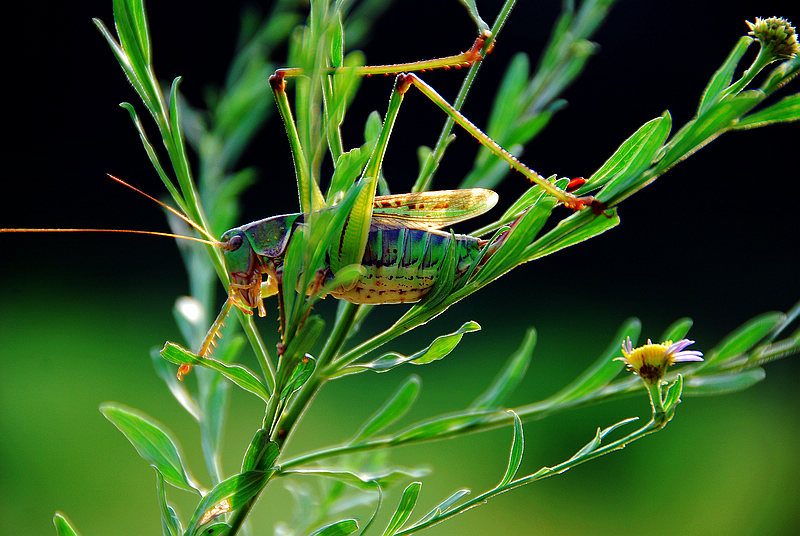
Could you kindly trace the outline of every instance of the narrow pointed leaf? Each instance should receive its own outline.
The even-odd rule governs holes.
[[[383,533],[383,536],[392,536],[401,529],[410,516],[416,504],[422,483],[420,482],[411,482],[405,489],[402,495],[397,508]]]
[[[257,431],[252,439],[242,462],[242,473],[252,470],[263,471],[267,471],[273,467],[280,452],[278,445],[270,440],[268,430],[262,428]]]
[[[704,91],[697,111],[697,115],[701,115],[711,106],[717,102],[724,89],[730,85],[732,78],[741,59],[753,41],[753,38],[746,36],[742,36],[732,50],[721,67],[715,72]]]
[[[763,380],[766,376],[766,372],[761,367],[740,372],[732,373],[725,373],[702,375],[695,375],[684,379],[683,393],[692,396],[716,395],[740,391],[748,388]]]
[[[603,439],[610,433],[622,426],[639,419],[635,417],[633,418],[629,418],[616,423],[604,429],[598,428],[594,437],[583,447],[571,457],[568,461],[577,461],[590,454],[601,445]]]
[[[547,399],[551,403],[577,400],[607,384],[616,377],[624,365],[619,361],[614,361],[613,357],[621,355],[621,343],[629,336],[634,342],[638,339],[641,328],[640,320],[632,317],[624,322],[607,347],[595,361],[571,383]]]
[[[393,436],[392,440],[401,443],[412,440],[419,440],[450,435],[457,431],[461,431],[480,422],[485,417],[495,412],[475,410],[471,411],[433,418],[412,426]]]
[[[201,533],[201,527],[219,516],[235,510],[245,504],[262,490],[272,473],[271,471],[248,471],[233,476],[217,484],[203,499],[196,509],[193,515],[186,532],[186,536],[194,536]]]
[[[678,375],[677,379],[668,386],[666,395],[664,398],[664,406],[666,411],[672,410],[680,401],[680,397],[683,390],[683,375]]]
[[[361,472],[336,468],[313,467],[311,468],[300,468],[283,471],[283,475],[297,475],[312,476],[333,479],[359,489],[374,491],[377,486],[386,487],[402,481],[406,481],[410,478],[421,478],[429,473],[428,469],[387,468],[377,472]]]
[[[183,382],[178,381],[176,376],[175,369],[162,357],[158,347],[151,348],[150,354],[152,362],[157,374],[165,383],[173,396],[195,420],[199,422],[202,417],[202,411]]]
[[[358,530],[358,522],[354,519],[346,519],[331,523],[320,528],[309,534],[309,536],[345,536],[351,534],[357,530]]]
[[[782,122],[791,122],[800,120],[800,94],[793,94],[782,99],[773,105],[748,115],[737,122],[734,126],[735,129],[744,129],[761,127]]]
[[[689,123],[671,140],[665,153],[654,169],[653,173],[658,176],[677,162],[686,158],[701,148],[715,137],[731,127],[734,121],[764,100],[765,94],[759,90],[746,90],[735,96],[729,96],[712,106],[701,116]]]
[[[296,366],[286,385],[281,392],[281,399],[285,398],[296,391],[301,388],[314,372],[316,365],[316,360],[311,356],[307,354]]]
[[[167,342],[160,352],[163,358],[175,364],[187,364],[201,366],[218,371],[229,380],[241,388],[254,394],[266,402],[269,398],[269,390],[253,372],[243,365],[224,363],[211,357],[201,357],[172,342]]]
[[[157,494],[161,516],[162,532],[163,536],[178,536],[182,534],[181,524],[175,511],[167,501],[165,481],[161,473],[156,470],[157,486]]]
[[[524,436],[521,419],[515,412],[509,410],[514,419],[514,431],[511,449],[510,448],[509,460],[506,471],[503,477],[497,487],[502,487],[512,481],[518,470],[521,463],[524,452]]]
[[[765,338],[784,318],[784,313],[770,312],[758,316],[748,321],[725,337],[708,355],[701,367],[705,369],[715,363],[721,362],[736,355],[743,353],[752,348]]]
[[[494,409],[502,406],[507,398],[519,384],[524,377],[529,365],[536,342],[536,330],[531,327],[526,332],[522,344],[509,358],[504,366],[486,390],[472,402],[469,407],[475,409]]]
[[[80,533],[74,527],[71,521],[61,512],[57,511],[52,519],[58,536],[80,536]]]
[[[418,525],[432,519],[435,519],[448,510],[463,497],[469,494],[470,490],[463,487],[452,494],[443,501],[430,510],[427,514],[414,524]]]
[[[203,488],[198,484],[185,467],[181,454],[171,434],[159,423],[147,415],[137,410],[115,403],[106,403],[101,405],[100,410],[106,418],[120,430],[133,445],[141,457],[153,465],[163,476],[166,482],[178,488],[203,493]]]
[[[650,133],[637,148],[637,150],[629,153],[624,160],[620,162],[622,166],[617,175],[611,179],[597,195],[597,199],[608,204],[612,204],[640,188],[645,177],[644,172],[650,167],[669,135],[672,124],[670,115],[666,112],[655,125]]]
[[[693,325],[692,319],[685,317],[676,321],[667,328],[661,336],[660,341],[671,341],[675,342],[684,338]]]
[[[624,141],[620,146],[604,164],[588,179],[587,184],[577,191],[581,192],[604,185],[613,178],[622,174],[638,156],[643,151],[651,145],[651,141],[658,133],[659,126],[665,121],[667,116],[663,116],[654,119],[641,126],[637,131]]]
[[[591,211],[585,210],[574,214],[561,222],[552,230],[540,238],[525,250],[526,261],[535,260],[586,240],[603,233],[619,224],[619,219],[616,208],[603,212],[605,213],[596,217]]]
[[[443,358],[453,351],[460,341],[464,334],[480,330],[480,325],[472,320],[465,323],[455,332],[437,337],[428,347],[409,356],[393,352],[385,354],[370,362],[366,363],[353,365],[347,368],[368,369],[377,372],[384,372],[405,363],[410,362],[417,365],[430,363]]]
[[[217,523],[213,523],[205,527],[199,534],[199,536],[218,536],[227,533],[232,527],[226,523],[222,522]]]
[[[351,442],[357,443],[378,433],[405,415],[416,400],[421,388],[421,381],[418,376],[414,375],[408,378],[393,394],[385,404],[364,423]]]

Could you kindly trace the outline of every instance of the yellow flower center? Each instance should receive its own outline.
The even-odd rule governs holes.
[[[668,365],[670,360],[667,355],[667,351],[672,344],[671,340],[661,344],[654,344],[648,341],[648,344],[635,349],[629,354],[623,350],[623,353],[631,367],[638,370],[644,365],[655,366],[663,366]]]

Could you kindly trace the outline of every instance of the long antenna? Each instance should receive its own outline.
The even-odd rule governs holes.
[[[189,236],[186,236],[163,232],[136,230],[114,229],[67,228],[0,228],[0,233],[47,233],[70,232],[100,232],[119,233],[142,234],[184,239],[219,247],[220,243],[217,241],[212,241]]]
[[[218,244],[218,241],[204,229],[199,225],[177,210],[164,203],[144,192],[122,180],[108,173],[108,175],[111,179],[131,189],[156,203],[184,221],[216,244]]]
[[[108,174],[109,178],[127,187],[158,204],[160,206],[176,216],[201,233],[207,240],[194,237],[163,232],[138,230],[116,229],[80,228],[0,228],[0,233],[46,233],[69,232],[101,232],[118,233],[141,234],[167,237],[183,239],[220,247],[221,243],[199,225],[177,210],[164,203],[113,175]]]

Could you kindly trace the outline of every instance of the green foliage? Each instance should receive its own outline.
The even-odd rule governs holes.
[[[382,512],[383,490],[398,483],[406,485],[382,534],[411,534],[447,520],[504,492],[545,479],[617,450],[664,428],[672,420],[682,396],[719,394],[744,389],[764,378],[763,363],[800,353],[800,331],[779,339],[800,313],[800,304],[787,313],[766,313],[734,331],[707,355],[705,362],[689,364],[648,388],[622,372],[623,365],[616,361],[622,340],[638,340],[642,326],[636,318],[625,322],[590,366],[549,397],[508,409],[507,403],[529,369],[537,338],[532,327],[486,387],[465,409],[433,414],[393,431],[413,406],[421,390],[421,380],[412,375],[358,427],[350,440],[287,459],[283,449],[323,384],[363,371],[385,372],[402,366],[435,364],[455,352],[464,335],[481,329],[471,320],[409,356],[390,350],[374,358],[371,353],[423,324],[520,265],[560,251],[601,234],[621,223],[615,207],[723,133],[800,119],[800,102],[796,93],[756,111],[757,107],[800,72],[797,58],[776,65],[759,89],[746,89],[758,72],[777,60],[760,55],[738,81],[733,79],[753,39],[742,37],[702,93],[695,117],[673,134],[669,111],[646,123],[625,140],[576,193],[595,193],[598,203],[564,216],[548,183],[531,187],[498,219],[475,233],[487,237],[478,256],[461,267],[452,231],[430,291],[383,331],[356,341],[361,323],[373,308],[342,302],[330,327],[313,306],[328,292],[346,292],[364,273],[362,261],[383,159],[407,85],[396,84],[383,122],[376,113],[367,119],[363,144],[347,149],[340,131],[362,75],[363,54],[345,52],[349,34],[363,36],[376,2],[364,2],[350,15],[348,2],[312,1],[306,24],[289,29],[299,18],[290,2],[280,2],[263,22],[246,15],[241,46],[222,89],[210,93],[206,110],[189,106],[180,97],[178,76],[165,96],[154,71],[146,13],[141,0],[114,0],[115,35],[100,20],[95,22],[157,128],[170,165],[163,164],[134,105],[124,103],[152,163],[174,201],[190,222],[175,218],[170,224],[183,235],[191,224],[208,238],[235,224],[243,190],[256,179],[254,170],[236,169],[238,159],[271,113],[259,86],[275,66],[268,58],[273,49],[288,45],[290,67],[269,78],[294,159],[302,224],[291,230],[286,249],[274,258],[259,258],[265,272],[276,279],[281,341],[274,361],[249,313],[250,303],[228,301],[221,317],[235,310],[261,370],[253,370],[235,362],[244,343],[235,326],[228,326],[214,356],[197,354],[173,342],[165,343],[155,368],[177,400],[200,424],[204,458],[212,484],[208,491],[193,478],[171,432],[148,415],[113,402],[100,409],[156,471],[156,488],[164,535],[238,534],[262,491],[274,480],[295,477],[326,481],[315,511],[310,491],[298,503],[302,516],[293,530],[319,535],[351,534],[359,529],[355,518],[341,519],[333,506],[339,501],[376,505],[363,534]],[[614,2],[588,0],[577,10],[567,1],[536,71],[531,73],[527,56],[515,56],[503,78],[489,120],[488,134],[515,154],[546,126],[563,103],[558,95],[575,80],[596,48],[589,40]],[[514,428],[507,464],[494,487],[468,498],[469,490],[459,489],[409,525],[427,470],[394,467],[386,458],[387,450],[402,445],[440,440],[509,424]],[[523,420],[552,416],[566,410],[642,393],[648,393],[653,411],[649,422],[617,438],[635,417],[596,430],[589,441],[567,460],[519,478],[524,452]],[[193,297],[175,304],[176,319],[189,348],[199,348],[214,302],[214,272],[232,295],[243,285],[231,285],[219,247],[182,248]],[[231,384],[255,395],[263,402],[263,415],[242,458],[240,473],[225,477],[219,462]],[[413,191],[427,190],[451,140],[451,130],[480,62],[471,65],[454,105],[422,90],[450,115],[433,149],[420,148],[421,170]],[[462,186],[495,186],[507,175],[503,153],[484,144]],[[201,495],[185,526],[168,500],[166,484]],[[195,366],[197,392],[176,381],[166,363]],[[507,0],[480,49],[490,49],[515,3]],[[683,318],[664,329],[664,341],[684,339],[693,321]],[[479,32],[489,29],[473,1],[463,1]],[[78,534],[61,513],[53,519],[59,535]],[[187,144],[194,148],[199,171],[196,183]],[[479,140],[483,134],[467,120],[457,121]],[[552,177],[548,182],[565,189],[569,181]],[[285,91],[292,84],[294,107]]]

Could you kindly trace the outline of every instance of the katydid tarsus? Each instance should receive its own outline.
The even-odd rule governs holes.
[[[361,304],[386,304],[418,301],[431,290],[439,274],[450,247],[455,249],[455,279],[478,268],[488,260],[509,233],[501,233],[491,240],[445,232],[440,229],[485,213],[497,203],[498,195],[488,189],[477,188],[376,196],[377,183],[391,130],[405,93],[413,85],[492,152],[570,209],[579,210],[587,206],[596,212],[603,207],[592,197],[577,197],[559,188],[526,166],[479,129],[412,71],[465,66],[483,59],[489,34],[485,31],[465,53],[444,58],[410,63],[352,68],[360,75],[397,74],[386,116],[371,155],[356,184],[359,188],[349,201],[351,207],[339,234],[331,243],[318,245],[326,248],[325,267],[316,274],[310,287],[299,291],[313,294],[323,291],[335,298]],[[204,235],[205,239],[148,231],[97,229],[0,229],[0,232],[119,232],[158,235],[199,241],[221,248],[229,278],[228,297],[198,351],[201,356],[209,355],[232,308],[236,307],[250,315],[255,308],[262,317],[266,315],[263,299],[276,294],[282,297],[284,256],[293,233],[308,223],[310,213],[295,213],[271,217],[228,230],[218,240],[183,214],[113,176],[117,181],[156,202],[181,218]],[[278,69],[269,80],[290,140],[298,174],[303,175],[303,155],[285,89],[287,78],[303,76],[302,69]],[[315,207],[318,212],[336,210],[335,206],[326,207],[317,185],[299,176],[301,206]],[[359,276],[341,285],[327,285],[342,267],[360,264]],[[190,365],[181,365],[179,378],[191,369]]]

